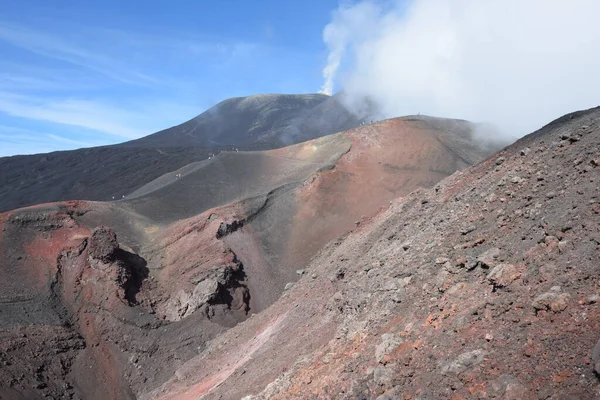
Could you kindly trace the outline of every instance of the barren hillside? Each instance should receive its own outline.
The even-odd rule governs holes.
[[[329,240],[367,221],[368,217],[394,198],[422,186],[432,186],[441,179],[481,158],[486,153],[471,140],[471,124],[461,121],[406,118],[390,120],[281,149],[259,152],[230,152],[168,174],[141,188],[138,197],[110,203],[78,201],[40,205],[0,214],[0,270],[7,277],[0,290],[0,334],[3,338],[0,350],[0,394],[17,398],[65,397],[91,399],[138,398],[166,384],[185,363],[205,354],[210,342],[238,324],[255,320],[251,315],[268,309],[294,281],[307,276],[302,269]]]
[[[600,108],[563,117],[485,161],[456,173],[428,190],[421,189],[391,202],[387,209],[328,246],[315,257],[300,280],[272,306],[212,341],[206,350],[180,367],[169,381],[156,390],[143,395],[142,399],[215,399],[219,398],[270,399],[310,398],[445,399],[596,399],[600,397],[600,297],[598,276],[600,261]]]

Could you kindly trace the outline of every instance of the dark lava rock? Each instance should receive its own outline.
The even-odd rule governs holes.
[[[596,373],[600,376],[600,339],[595,346],[593,352],[593,356],[592,356],[594,363],[594,369]]]
[[[219,239],[227,235],[236,231],[245,225],[243,220],[239,221],[235,220],[230,224],[224,223],[224,222],[220,224],[215,238]]]
[[[119,248],[119,246],[116,235],[113,231],[106,227],[101,226],[96,228],[95,227],[89,242],[89,253],[90,257],[94,258],[106,263],[114,261],[116,257],[116,252]]]

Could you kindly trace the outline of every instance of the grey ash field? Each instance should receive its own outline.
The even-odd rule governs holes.
[[[72,200],[32,206],[0,213],[0,270],[6,278],[0,285],[0,398],[147,399],[291,399],[343,398],[350,399],[595,399],[600,397],[600,227],[600,108],[567,115],[505,148],[483,146],[473,138],[473,123],[420,116],[399,118],[363,125],[356,119],[334,117],[324,132],[302,128],[308,138],[268,121],[259,132],[247,127],[269,120],[272,97],[251,100],[236,99],[225,110],[259,107],[252,121],[231,125],[231,132],[253,133],[232,138],[240,151],[221,152],[217,157],[179,160],[164,166],[166,174],[149,175],[128,190],[125,201],[111,202]],[[335,98],[295,97],[288,109],[302,109],[309,125],[315,115],[328,116]],[[134,152],[147,145],[152,151],[189,132],[192,121],[178,131],[166,131],[120,148]],[[187,144],[201,147],[217,139],[202,130]],[[243,147],[269,142],[268,149],[249,151]],[[282,123],[299,117],[296,111],[276,120]]]

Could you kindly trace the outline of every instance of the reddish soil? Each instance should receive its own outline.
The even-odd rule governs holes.
[[[431,187],[442,179],[480,159],[482,150],[463,148],[467,155],[464,160],[442,142],[444,133],[428,126],[428,130],[412,121],[395,119],[359,128],[346,132],[352,143],[352,149],[340,159],[333,170],[321,172],[305,183],[298,191],[297,210],[290,228],[291,232],[289,242],[284,246],[287,250],[284,258],[291,264],[297,267],[305,265],[310,257],[332,239],[351,229],[365,216],[371,215],[397,197],[407,194],[420,187]],[[455,148],[466,147],[466,139],[456,134],[449,146]]]

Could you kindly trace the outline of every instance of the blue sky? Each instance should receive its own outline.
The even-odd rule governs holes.
[[[322,84],[322,69],[326,63],[327,51],[321,35],[338,4],[337,0],[293,0],[159,1],[145,0],[113,1],[86,1],[38,0],[16,1],[0,0],[0,156],[36,153],[120,142],[143,136],[188,120],[223,99],[257,93],[305,93],[318,91]]]

